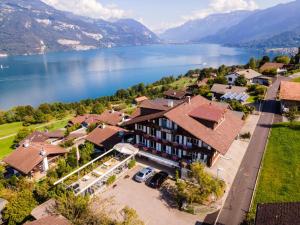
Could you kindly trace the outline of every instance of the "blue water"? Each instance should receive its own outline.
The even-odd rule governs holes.
[[[13,106],[29,104],[35,106],[43,102],[49,102],[60,101],[67,102],[113,94],[117,90],[121,88],[126,88],[137,83],[142,82],[149,83],[157,80],[166,75],[178,75],[184,73],[190,69],[212,66],[240,64],[246,63],[250,57],[257,57],[261,55],[259,51],[223,47],[218,45],[202,44],[193,44],[188,45],[160,45],[133,47],[127,47],[106,49],[78,52],[68,52],[50,53],[45,55],[23,56],[15,56],[4,58],[0,58],[0,109],[7,109]]]

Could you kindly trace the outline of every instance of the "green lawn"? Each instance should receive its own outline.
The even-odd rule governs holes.
[[[68,117],[62,120],[52,121],[48,123],[32,125],[28,127],[33,129],[42,130],[47,129],[51,131],[59,129],[65,127],[70,118],[71,117]],[[0,125],[0,137],[4,137],[5,136],[14,134],[18,132],[23,127],[21,122],[16,122],[18,123],[13,123]],[[0,160],[7,155],[13,150],[11,147],[13,143],[14,137],[14,136],[3,139],[1,140],[0,141]]]
[[[300,82],[300,77],[296,78],[294,78],[293,81],[296,82]]]
[[[22,124],[22,122],[14,122],[16,123],[11,123],[0,125],[0,137],[2,137],[12,134],[16,133],[20,129],[23,127]]]
[[[13,149],[11,147],[13,143],[14,137],[9,137],[11,138],[5,138],[7,139],[0,140],[0,159],[2,159],[10,153]]]
[[[257,203],[278,202],[289,202],[300,201],[300,193],[299,189],[300,185],[300,143],[299,139],[300,129],[300,123],[296,123],[295,128],[290,128],[288,123],[281,123],[273,126],[271,134],[263,162],[261,172],[256,190],[255,196],[251,211],[254,215]]]

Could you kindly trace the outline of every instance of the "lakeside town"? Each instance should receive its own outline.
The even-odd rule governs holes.
[[[294,213],[299,207],[299,161],[298,150],[300,95],[300,50],[294,57],[278,56],[273,59],[266,56],[260,59],[250,59],[248,65],[228,66],[190,70],[184,75],[176,77],[166,77],[152,84],[138,84],[130,88],[117,91],[115,95],[93,99],[84,100],[78,103],[64,103],[42,104],[36,108],[29,106],[19,106],[4,112],[0,112],[1,183],[0,188],[2,222],[9,224],[129,224],[153,224],[157,225],[170,224],[235,224],[240,223],[261,225],[272,219],[274,211],[283,214],[283,221],[295,221]]]

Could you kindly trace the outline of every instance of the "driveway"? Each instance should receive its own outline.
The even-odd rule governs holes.
[[[256,183],[256,181],[261,162],[265,149],[270,129],[274,121],[274,115],[277,115],[279,108],[278,103],[275,101],[280,82],[280,81],[285,78],[279,77],[273,85],[268,90],[262,112],[246,153],[240,166],[239,169],[224,205],[217,220],[217,224],[234,225],[238,225],[243,221],[250,206],[253,193]]]
[[[198,216],[183,212],[171,207],[167,202],[163,200],[161,192],[155,189],[150,188],[143,183],[139,183],[135,182],[132,178],[137,171],[141,169],[140,164],[128,173],[130,178],[121,177],[114,186],[114,188],[110,188],[100,195],[103,198],[112,198],[114,203],[112,207],[115,210],[119,211],[126,205],[136,210],[140,217],[145,223],[147,225],[193,225],[198,224]]]

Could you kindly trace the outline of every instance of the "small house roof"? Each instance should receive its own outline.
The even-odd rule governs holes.
[[[258,204],[257,208],[255,221],[255,225],[293,225],[300,224],[300,202],[293,202],[291,203],[268,203]]]
[[[26,222],[25,225],[71,225],[71,222],[64,217],[60,215],[56,215],[58,216],[47,216],[37,220],[29,222]]]
[[[135,102],[138,103],[142,102],[143,101],[149,99],[145,96],[142,96],[135,98]]]
[[[281,81],[280,88],[279,98],[282,100],[299,101],[300,101],[300,83],[294,82],[285,81]]]
[[[238,74],[242,76],[243,75],[246,79],[250,80],[256,77],[258,77],[262,75],[263,74],[261,74],[258,72],[252,69],[246,69],[244,70],[240,70],[236,72]]]
[[[230,92],[234,93],[238,93],[238,94],[246,92],[247,88],[247,87],[234,86],[221,84],[214,84],[211,89],[211,92],[223,95]]]
[[[98,146],[100,146],[104,147],[108,149],[112,148],[113,146],[122,141],[123,136],[120,136],[120,132],[126,132],[126,130],[122,128],[115,126],[110,126],[106,125],[104,126],[100,126],[94,129],[86,138],[86,140]]]
[[[169,98],[168,97],[174,98],[180,100],[184,98],[185,98],[186,94],[187,94],[187,92],[183,90],[175,90],[169,89],[171,90],[168,90],[163,93],[165,97]]]
[[[260,67],[260,72],[262,72],[273,69],[280,69],[284,67],[286,65],[283,63],[267,62]]]
[[[2,161],[6,162],[5,163],[19,171],[23,173],[23,174],[27,174],[31,171],[32,171],[35,166],[42,162],[43,158],[42,154],[41,156],[41,151],[44,150],[46,156],[56,155],[68,153],[66,152],[68,151],[61,147],[56,145],[52,145],[44,142],[29,142],[28,145],[24,144],[21,145]]]

